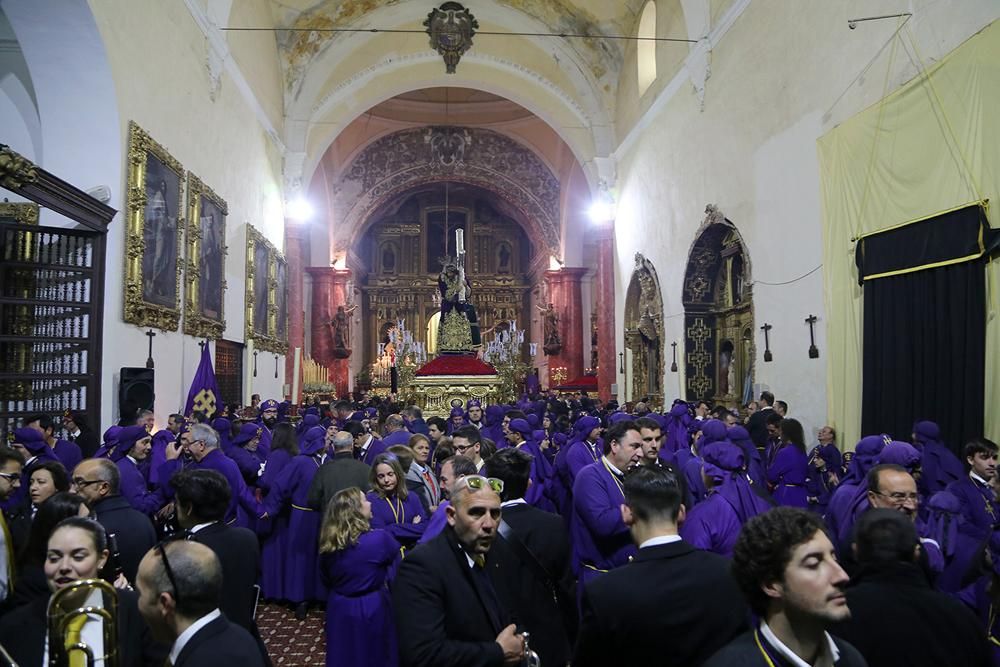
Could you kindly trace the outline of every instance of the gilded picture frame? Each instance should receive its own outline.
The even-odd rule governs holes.
[[[246,318],[246,337],[248,341],[252,340],[256,349],[281,354],[287,353],[287,312],[282,319],[285,323],[286,330],[279,334],[279,308],[284,309],[287,302],[287,263],[280,251],[257,230],[248,223],[247,229],[246,302],[245,310]],[[283,276],[281,292],[279,297],[279,273]],[[279,266],[283,266],[283,271],[279,271]]]
[[[132,324],[169,331],[177,330],[181,313],[181,282],[183,255],[185,170],[182,165],[134,121],[130,121],[128,146],[125,259],[124,304],[123,320]]]
[[[222,337],[225,329],[224,307],[226,286],[225,262],[227,253],[226,238],[226,219],[229,210],[226,202],[192,173],[188,171],[187,271],[185,281],[185,306],[184,333],[201,338],[218,339]]]

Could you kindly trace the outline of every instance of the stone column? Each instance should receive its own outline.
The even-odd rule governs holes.
[[[582,303],[581,280],[588,269],[580,267],[563,267],[558,270],[549,270],[544,273],[548,289],[549,299],[559,317],[559,331],[562,341],[562,349],[558,354],[549,356],[549,387],[558,383],[552,379],[552,372],[558,368],[565,368],[565,377],[562,381],[570,381],[582,375],[584,368],[583,308]]]
[[[329,367],[333,359],[332,354],[332,342],[329,324],[332,319],[332,312],[331,305],[333,285],[333,269],[326,267],[309,267],[304,270],[312,277],[311,305],[311,359],[323,365]]]
[[[295,406],[300,403],[302,395],[302,369],[300,364],[298,382],[294,377],[294,365],[295,349],[300,348],[304,354],[305,333],[304,328],[304,305],[303,301],[305,264],[302,251],[302,242],[308,231],[300,224],[286,219],[285,234],[285,255],[288,265],[287,305],[288,339],[289,348],[285,360],[286,364],[285,377],[291,392],[297,383],[298,394],[288,396]]]
[[[339,269],[331,268],[331,293],[330,308],[331,318],[327,319],[328,323],[337,310],[341,306],[348,308],[350,294],[349,285],[353,272],[349,269]],[[331,379],[335,387],[335,391],[338,398],[345,396],[349,393],[350,358],[334,358],[331,350],[331,362],[329,366],[331,373]],[[359,349],[360,339],[360,331],[352,330],[349,323],[349,345],[353,351]],[[353,321],[353,317],[349,316],[349,322]]]
[[[599,227],[597,248],[598,258],[596,289],[596,304],[598,315],[598,384],[600,400],[605,403],[612,398],[611,385],[617,382],[618,368],[616,353],[615,308],[614,245],[613,225]]]

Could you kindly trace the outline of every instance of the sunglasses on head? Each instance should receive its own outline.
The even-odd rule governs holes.
[[[503,480],[496,478],[489,478],[479,475],[469,475],[460,479],[458,483],[463,484],[473,491],[478,491],[488,487],[498,494],[502,494],[504,488],[504,484]]]

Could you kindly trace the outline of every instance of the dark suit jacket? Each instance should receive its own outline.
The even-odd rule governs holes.
[[[526,547],[531,551],[554,580],[558,597],[554,598],[549,582],[539,580],[537,569],[525,564],[519,553],[503,539],[498,540],[491,551],[496,565],[491,571],[494,586],[504,606],[510,610],[514,621],[520,630],[530,632],[530,647],[538,653],[543,665],[565,665],[569,660],[577,626],[577,613],[574,580],[570,566],[571,554],[570,539],[565,523],[561,517],[526,504],[517,504],[503,508],[503,519]]]
[[[187,643],[179,654],[173,667],[221,667],[226,664],[241,667],[264,667],[263,659],[255,641],[245,629],[229,621],[224,614],[199,630]]]
[[[332,497],[339,491],[351,487],[358,487],[362,492],[366,492],[370,489],[369,480],[370,467],[366,464],[353,458],[353,453],[347,452],[336,454],[327,460],[315,474],[308,493],[309,506],[323,513]]]
[[[768,435],[766,425],[766,421],[768,416],[773,413],[773,408],[758,409],[748,420],[746,427],[751,439],[759,449],[766,446]]]
[[[99,447],[100,443],[97,434],[92,431],[81,429],[80,435],[73,440],[79,447],[83,458],[88,458],[92,457]]]
[[[729,573],[729,560],[721,556],[696,549],[684,541],[642,548],[632,562],[595,579],[584,589],[581,626],[573,665],[645,665],[689,667],[701,664],[720,646],[726,644],[747,628],[748,611],[739,589]]]
[[[203,528],[190,536],[190,540],[204,544],[213,550],[219,558],[223,574],[222,598],[220,608],[229,620],[252,632],[252,613],[256,595],[254,587],[258,576],[260,555],[258,542],[255,533],[245,528],[228,526],[221,522],[217,522]]]
[[[771,663],[757,646],[753,630],[740,636],[723,648],[704,663],[703,667],[770,667]],[[856,648],[849,643],[833,635],[832,639],[840,652],[840,658],[835,662],[836,667],[868,667],[868,664]],[[871,667],[882,667],[874,662]]]
[[[846,592],[851,615],[850,620],[833,626],[831,632],[854,645],[871,665],[882,667],[904,666],[909,667],[948,665],[961,665],[965,667],[985,667],[991,663],[986,635],[974,613],[955,598],[932,589],[918,566],[910,563],[895,563],[876,567],[862,567]]]
[[[503,653],[495,639],[509,622],[506,616],[495,623],[491,618],[482,588],[477,582],[452,528],[447,527],[440,535],[410,552],[400,565],[392,590],[393,603],[401,667],[500,667],[503,663]],[[487,570],[493,566],[492,552],[487,560]]]
[[[124,573],[129,582],[135,583],[139,563],[143,557],[157,542],[156,533],[150,518],[133,508],[125,497],[119,495],[106,497],[91,508],[98,522],[103,525],[109,535],[114,535],[120,557],[120,562]]]
[[[42,665],[47,627],[46,612],[50,597],[43,596],[5,615],[0,623],[0,642],[19,665]],[[140,615],[137,604],[138,595],[131,591],[118,591],[118,632],[120,663],[122,667],[136,667],[141,666],[160,667],[168,654],[168,647],[153,640],[148,627]]]

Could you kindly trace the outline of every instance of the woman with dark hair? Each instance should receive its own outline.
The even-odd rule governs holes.
[[[265,463],[264,470],[259,479],[258,487],[265,491],[268,491],[283,469],[292,459],[300,453],[299,440],[295,433],[295,429],[291,424],[282,422],[276,425],[272,435],[270,450]]]
[[[14,587],[13,600],[14,606],[19,606],[39,597],[45,597],[49,591],[43,567],[48,539],[55,526],[64,519],[74,516],[89,517],[90,512],[83,497],[66,491],[60,491],[38,505],[27,541],[18,556],[17,579]]]
[[[69,490],[69,478],[66,468],[58,461],[44,461],[33,468],[29,481],[29,494],[32,505],[32,514],[37,513],[38,507],[52,496],[60,492],[65,492]]]
[[[73,516],[59,521],[47,541],[44,564],[44,572],[49,592],[53,594],[79,580],[96,579],[110,556],[107,535],[102,525],[92,519]],[[18,665],[47,665],[53,648],[47,645],[47,617],[50,595],[42,595],[4,616],[0,622],[0,642]],[[138,610],[138,596],[133,590],[117,589],[118,664],[124,667],[163,664],[168,648],[154,641]],[[109,651],[102,646],[103,627],[95,615],[88,615],[79,630],[79,640],[94,649],[98,659],[93,664],[100,666],[105,664],[103,657]]]
[[[352,665],[356,667],[394,667],[399,663],[389,587],[401,558],[400,545],[386,530],[371,529],[372,505],[357,487],[352,487],[338,492],[328,505],[321,530],[319,544],[321,571],[329,590],[327,599],[326,626],[327,665]]]
[[[372,506],[372,526],[376,528],[384,528],[399,541],[405,545],[412,545],[418,540],[424,531],[427,514],[417,494],[408,492],[404,473],[397,457],[393,454],[385,452],[376,456],[371,469],[369,479],[372,490],[368,492],[367,497]]]
[[[777,504],[807,509],[809,505],[805,483],[809,472],[809,463],[804,444],[805,438],[803,428],[797,420],[786,418],[781,421],[780,428],[781,445],[767,473],[768,481],[772,489],[773,498]]]

